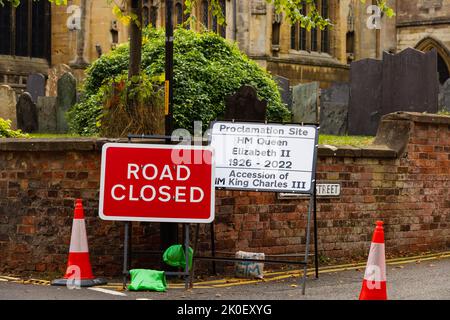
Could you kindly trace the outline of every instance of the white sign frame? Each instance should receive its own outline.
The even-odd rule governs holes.
[[[216,189],[222,189],[240,191],[268,192],[296,194],[313,195],[314,191],[315,175],[317,164],[319,129],[317,125],[288,124],[255,122],[241,121],[216,121],[211,123],[211,126],[209,136],[209,145],[214,148],[216,147],[213,143],[214,137],[220,137],[220,135],[215,134],[214,128],[218,125],[223,124],[235,126],[254,126],[269,127],[288,130],[292,129],[303,130],[314,130],[314,137],[307,139],[313,141],[310,147],[314,150],[309,150],[311,157],[310,170],[304,170],[304,172],[311,176],[306,180],[309,184],[309,188],[305,190],[296,190],[292,188],[266,188],[238,186],[237,187],[229,186],[218,186],[215,180]],[[218,158],[222,151],[223,150],[216,150],[215,156],[216,166],[216,179],[220,176],[219,171],[225,167],[218,167]],[[260,134],[261,135],[252,135],[262,138],[278,138],[273,136]],[[234,167],[236,168],[224,168],[226,169],[245,170],[250,168]],[[294,137],[279,136],[280,139],[285,138],[294,139]],[[275,172],[283,172],[281,171],[289,172],[289,170],[278,170]],[[297,137],[296,137],[298,139],[302,139]]]

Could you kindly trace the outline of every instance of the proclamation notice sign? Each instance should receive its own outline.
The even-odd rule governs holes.
[[[225,122],[215,122],[212,127],[211,138],[211,145],[215,150],[215,160],[216,170],[215,187],[234,190],[261,191],[306,194],[312,194],[312,184],[314,177],[316,153],[318,141],[318,129],[314,126]]]
[[[209,223],[214,220],[215,198],[213,157],[213,150],[208,147],[126,144],[109,143],[103,146],[102,157],[99,214],[102,220],[125,221],[162,222],[189,223]]]

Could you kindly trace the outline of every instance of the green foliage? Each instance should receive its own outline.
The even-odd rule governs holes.
[[[19,6],[21,1],[22,0],[0,0],[0,6],[4,6],[5,1],[8,2],[9,2],[15,7]],[[48,1],[57,5],[67,5],[67,0],[48,0]],[[36,1],[38,0],[33,0]]]
[[[260,67],[253,61],[239,51],[237,45],[231,43],[214,33],[207,32],[198,33],[180,28],[175,31],[174,66],[174,116],[176,127],[191,130],[195,121],[202,121],[205,130],[209,123],[222,115],[225,107],[224,97],[234,93],[243,85],[251,85],[257,89],[258,97],[268,102],[268,121],[290,121],[290,113],[282,101],[277,85],[272,79],[270,74]],[[87,76],[83,89],[84,98],[81,103],[75,106],[69,113],[69,120],[71,128],[74,132],[81,134],[96,134],[100,131],[98,126],[101,122],[103,103],[107,91],[111,86],[111,80],[126,73],[128,66],[129,48],[128,44],[123,44],[109,54],[103,56],[91,65],[87,71]],[[144,30],[142,61],[142,71],[154,83],[158,83],[164,78],[165,44],[165,38],[163,30],[149,28]]]
[[[24,134],[19,130],[16,131],[11,129],[11,120],[6,120],[2,118],[0,118],[0,138],[26,138],[29,136],[26,134]]]
[[[324,145],[339,146],[343,146],[364,147],[373,144],[375,137],[369,136],[342,136],[324,135],[320,135],[319,140],[319,144]]]
[[[300,25],[308,30],[315,28],[324,29],[332,25],[332,20],[322,17],[316,5],[316,0],[266,0],[267,3],[273,5],[276,12],[279,13],[284,12],[291,24],[300,23]],[[219,0],[209,0],[209,9],[213,15],[217,17],[219,24],[225,24],[225,18]],[[387,5],[387,0],[377,0],[376,3],[385,14],[389,17],[395,16],[394,10]],[[189,14],[192,18],[194,12],[193,8],[201,2],[200,0],[186,0],[185,3],[186,9],[185,14]],[[366,0],[359,0],[363,3],[366,3]],[[304,10],[306,6],[309,10]],[[306,14],[302,13],[306,11]]]

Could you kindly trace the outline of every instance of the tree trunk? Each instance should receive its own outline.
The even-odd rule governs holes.
[[[137,21],[133,20],[130,25],[130,56],[128,78],[132,83],[130,90],[136,87],[139,83],[138,78],[137,78],[140,74],[141,67],[142,45],[142,21],[143,23],[142,14],[143,0],[129,0],[130,12],[133,15],[137,16]],[[136,101],[128,97],[127,102],[127,109],[131,116],[133,115],[136,108]]]

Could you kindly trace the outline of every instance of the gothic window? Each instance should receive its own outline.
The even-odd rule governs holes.
[[[299,50],[307,50],[307,30],[304,28],[300,28],[299,33],[299,39],[298,43],[299,47]]]
[[[150,23],[150,13],[149,0],[144,0],[143,3],[142,16],[143,14],[143,22],[144,26],[148,26]]]
[[[157,18],[158,11],[157,13],[158,7],[154,5],[152,5],[150,9],[150,21],[152,25],[152,26],[156,28]]]
[[[317,50],[318,52],[318,31],[315,27],[314,29],[311,29],[310,34],[311,42],[310,47],[310,51],[316,52]]]
[[[178,2],[175,5],[175,11],[176,21],[176,25],[181,25],[183,22],[183,7],[182,3]]]
[[[4,7],[0,7],[0,54],[5,55],[10,55],[11,53],[11,11],[11,6],[9,2],[6,2]]]
[[[219,25],[217,17],[213,16],[210,12],[210,1],[206,0],[202,0],[200,8],[201,12],[201,21],[204,27],[214,32],[219,33],[222,37],[226,38],[226,26],[224,25]],[[224,0],[219,0],[219,3],[221,7],[223,15],[226,17],[226,1]]]
[[[226,17],[226,4],[225,0],[221,0],[219,1],[223,15]],[[220,35],[224,38],[226,37],[226,27],[225,25],[221,25],[219,29],[220,29],[219,31]]]
[[[155,5],[153,0],[144,0],[143,3],[143,22],[144,26],[152,25],[150,26],[155,27],[156,27],[157,19],[157,13],[158,7]]]
[[[291,49],[296,50],[300,50],[314,52],[323,52],[330,53],[330,34],[329,29],[321,30],[317,28],[313,28],[309,32],[304,28],[301,27],[300,23],[294,24],[291,29]],[[317,9],[324,19],[329,18],[330,16],[329,0],[316,0],[315,5]],[[305,15],[307,14],[309,9],[305,1],[301,13]]]
[[[186,9],[185,5],[184,0],[176,0],[178,1],[174,1],[173,8],[173,13],[172,18],[173,16],[173,22],[174,26],[178,26],[183,24],[189,19],[189,15],[184,13]],[[184,27],[188,29],[190,28],[190,27],[187,23]]]
[[[445,61],[442,56],[438,53],[438,68],[439,80],[442,86],[443,86],[450,77],[450,71]]]
[[[295,50],[306,50],[308,49],[307,44],[307,33],[306,29],[301,27],[299,22],[291,27],[291,48]],[[302,14],[307,14],[306,4],[304,1],[302,8],[300,12]]]
[[[330,43],[329,34],[329,27],[325,29],[320,31],[321,33],[321,51],[324,52],[329,53],[329,47]],[[328,19],[329,17],[329,0],[322,0],[321,10],[321,14],[323,18]]]
[[[208,0],[202,0],[201,8],[202,24],[206,27],[210,26],[209,25],[209,4]]]
[[[13,8],[7,1],[4,6],[0,6],[0,54],[41,58],[45,58],[49,59],[50,53],[50,6],[48,1],[42,1],[24,0],[17,8]]]

